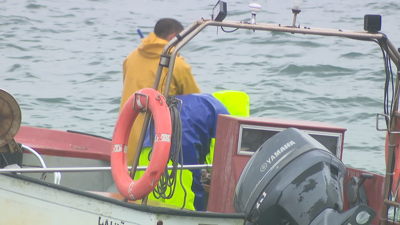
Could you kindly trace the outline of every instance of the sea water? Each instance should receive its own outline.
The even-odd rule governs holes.
[[[30,1],[1,0],[0,5],[0,66],[1,88],[11,93],[20,105],[23,117],[22,125],[84,132],[111,138],[118,114],[122,89],[122,64],[126,56],[142,42],[136,29],[141,30],[146,37],[158,19],[167,17],[176,18],[186,27],[201,18],[210,18],[212,9],[217,1],[205,0],[111,0],[56,1],[52,0]],[[343,159],[348,166],[383,174],[385,166],[384,152],[385,132],[376,131],[376,113],[383,113],[383,99],[385,75],[381,50],[376,43],[356,41],[350,39],[246,30],[238,30],[228,34],[216,27],[209,27],[181,50],[181,55],[191,64],[193,73],[203,92],[211,93],[218,90],[233,89],[247,92],[251,100],[251,116],[320,121],[346,128]],[[367,0],[311,1],[300,2],[301,13],[297,17],[297,25],[301,27],[320,27],[347,30],[363,30],[364,14],[382,14],[382,30],[396,46],[400,47],[400,2],[393,0]],[[255,1],[263,7],[256,17],[256,22],[291,25],[293,1],[284,0],[280,1]],[[250,21],[251,15],[248,7],[249,1],[226,0],[228,12],[226,20]],[[233,31],[229,27],[224,31]]]

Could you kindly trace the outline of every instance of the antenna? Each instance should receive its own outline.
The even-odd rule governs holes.
[[[296,1],[295,0],[294,5],[292,9],[292,11],[294,15],[292,27],[294,28],[295,26],[296,21],[297,17],[297,13],[298,14],[301,12],[300,7],[300,1]]]
[[[251,3],[250,2],[249,7],[252,13],[251,24],[256,24],[256,14],[261,11],[261,5],[256,3]]]

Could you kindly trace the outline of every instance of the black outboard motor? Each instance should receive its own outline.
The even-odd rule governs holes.
[[[234,199],[235,211],[246,214],[247,224],[262,225],[266,224],[271,225],[334,224],[369,224],[377,214],[367,206],[363,205],[354,208],[343,213],[343,180],[346,173],[346,169],[343,163],[320,143],[304,132],[294,128],[288,128],[269,139],[255,152],[242,172],[236,187]]]

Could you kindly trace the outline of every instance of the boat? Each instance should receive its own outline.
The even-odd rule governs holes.
[[[234,224],[382,224],[397,223],[396,212],[400,205],[394,196],[398,185],[394,171],[400,163],[395,162],[399,139],[398,125],[399,77],[392,78],[391,61],[397,68],[397,75],[400,75],[400,54],[388,37],[380,32],[381,15],[365,15],[364,20],[364,31],[352,31],[336,29],[301,27],[296,25],[296,18],[300,10],[296,5],[292,10],[294,22],[290,25],[257,23],[256,16],[260,9],[258,4],[249,4],[252,11],[249,21],[228,21],[226,3],[220,0],[214,7],[211,19],[200,18],[170,41],[164,49],[153,89],[158,89],[162,67],[169,67],[164,95],[169,91],[175,57],[181,48],[207,27],[218,27],[245,30],[288,33],[293,35],[324,36],[353,39],[357,41],[377,41],[382,47],[387,77],[386,81],[385,112],[377,115],[377,129],[387,132],[386,148],[387,152],[386,176],[345,166],[342,162],[345,128],[322,122],[254,117],[241,117],[220,115],[218,119],[214,161],[213,165],[185,165],[180,169],[199,169],[212,167],[211,183],[208,187],[208,198],[207,211],[202,212],[186,210],[150,200],[131,200],[112,188],[114,182],[112,160],[112,154],[122,151],[119,140],[105,138],[83,133],[21,126],[21,110],[12,95],[4,90],[0,91],[1,156],[0,183],[0,199],[2,206],[0,217],[0,224],[97,224],[101,225],[140,224],[168,225],[173,224],[213,225]],[[134,162],[132,167],[124,168],[125,172],[147,169]],[[151,113],[146,111],[146,124],[150,119]],[[147,127],[142,130],[141,143]],[[378,123],[383,120],[387,126]]]

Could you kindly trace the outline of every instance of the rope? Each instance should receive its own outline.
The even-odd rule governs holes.
[[[168,171],[166,167],[164,173],[161,177],[159,182],[153,191],[154,197],[157,199],[161,198],[166,199],[170,199],[174,195],[176,184],[176,178],[178,165],[180,158],[181,164],[180,183],[182,188],[184,192],[184,200],[182,208],[185,208],[187,193],[182,181],[183,163],[182,140],[182,125],[181,121],[180,114],[178,107],[180,100],[170,95],[167,99],[167,103],[170,110],[172,127],[171,146],[169,159],[172,161],[172,169],[170,173]],[[150,128],[150,133],[154,134],[154,121],[155,120],[151,119]],[[154,140],[154,135],[149,136],[153,146]],[[151,150],[148,156],[150,160],[152,151]]]
[[[387,116],[388,114],[390,119],[386,118],[387,129],[390,130],[390,120],[391,122],[395,114],[392,114],[394,101],[398,99],[394,99],[396,95],[394,86],[395,82],[394,79],[389,55],[384,53],[389,51],[386,41],[387,37],[380,39],[378,43],[380,46],[382,51],[384,62],[385,71],[386,75],[384,93],[384,112]]]

